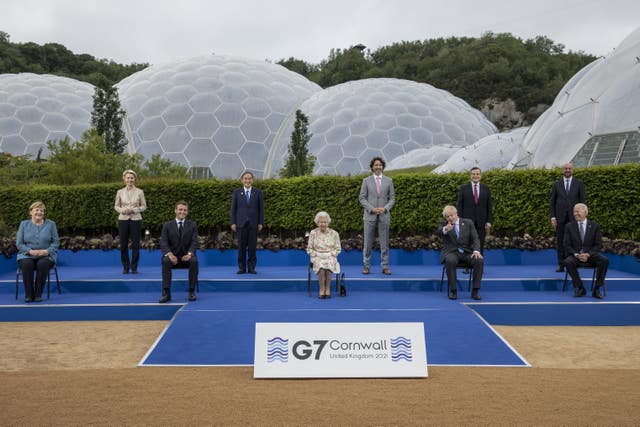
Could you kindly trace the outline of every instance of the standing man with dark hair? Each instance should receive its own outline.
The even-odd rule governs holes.
[[[556,231],[557,258],[558,262],[557,272],[562,272],[564,269],[564,261],[567,256],[564,249],[564,232],[566,224],[572,221],[573,217],[573,208],[578,203],[585,203],[586,197],[586,192],[583,182],[579,179],[573,177],[573,165],[567,162],[563,167],[563,178],[554,182],[550,199],[550,211],[551,223]]]
[[[461,186],[458,193],[457,206],[457,210],[460,216],[472,220],[476,229],[480,242],[480,252],[483,253],[486,235],[490,230],[493,220],[492,203],[492,199],[489,187],[487,185],[480,183],[481,177],[481,171],[479,167],[473,167],[470,171],[470,183]]]
[[[600,227],[598,223],[587,219],[588,209],[585,204],[577,203],[573,210],[575,221],[567,225],[564,236],[564,245],[567,256],[564,262],[568,273],[571,277],[574,288],[574,297],[580,297],[587,294],[577,270],[578,266],[588,266],[595,267],[596,271],[596,282],[592,294],[594,298],[601,299],[603,298],[599,291],[605,282],[605,278],[608,268],[608,260],[602,253],[602,236]]]
[[[370,168],[374,174],[363,179],[359,196],[359,201],[364,209],[364,223],[363,274],[370,274],[370,263],[371,251],[375,237],[375,230],[378,229],[378,234],[381,252],[381,259],[382,273],[386,275],[391,275],[389,268],[389,241],[390,211],[395,202],[395,193],[392,178],[381,175],[386,165],[383,159],[379,157],[374,157],[370,163]]]
[[[175,203],[175,219],[164,223],[161,236],[160,246],[162,254],[162,296],[158,303],[165,303],[171,300],[171,294],[170,290],[172,277],[172,269],[177,268],[189,268],[189,301],[196,301],[195,291],[197,286],[199,266],[196,252],[199,247],[199,240],[197,227],[196,223],[186,218],[188,214],[188,203],[182,200]]]
[[[232,197],[231,212],[231,228],[233,232],[237,232],[238,246],[238,269],[237,274],[243,274],[247,272],[251,274],[257,274],[255,269],[257,260],[256,252],[258,232],[262,230],[264,221],[264,210],[263,195],[261,190],[252,187],[253,179],[253,174],[246,170],[242,175],[241,180],[243,184],[242,188],[234,190]]]

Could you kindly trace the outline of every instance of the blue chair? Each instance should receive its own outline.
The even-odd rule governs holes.
[[[59,280],[57,269],[57,266],[54,264],[49,271],[47,279],[47,299],[50,299],[50,282],[52,271],[55,275],[55,277],[57,288],[58,294],[61,294],[61,290]],[[16,277],[15,298],[18,299],[19,289],[19,281],[21,273],[21,269],[19,267],[17,268]]]

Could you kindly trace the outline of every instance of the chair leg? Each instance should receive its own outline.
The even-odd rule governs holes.
[[[568,273],[566,270],[565,273],[562,289],[562,293],[563,292],[565,291],[568,279]]]
[[[467,289],[468,293],[471,289],[472,280],[474,271],[473,267],[472,267],[470,268],[469,269],[469,276]]]
[[[445,272],[445,268],[443,265],[442,271],[440,284],[439,291],[442,291],[443,287],[444,278]]]
[[[58,294],[61,294],[61,291],[59,279],[57,269],[54,265],[54,271],[56,279],[57,288]]]
[[[20,269],[18,269],[16,273],[16,282],[15,293],[15,297],[16,301],[18,299],[19,285]]]
[[[50,297],[50,281],[51,273],[50,270],[47,276],[47,298],[49,301]]]

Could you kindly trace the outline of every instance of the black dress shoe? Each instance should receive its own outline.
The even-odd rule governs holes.
[[[239,269],[236,273],[237,274],[244,274],[247,272],[243,269]]]
[[[138,273],[137,269],[132,269],[131,272],[133,274],[138,274]]]
[[[325,295],[326,300],[327,299],[330,299],[331,297],[331,295]]]
[[[457,290],[450,290],[449,293],[448,298],[451,300],[456,300],[457,298]]]
[[[169,293],[166,293],[160,298],[159,303],[166,303],[170,301],[171,301],[171,297]]]
[[[33,302],[33,299],[29,297],[26,297],[24,301],[25,303],[29,303]]]
[[[472,293],[471,298],[474,300],[479,300],[483,299],[479,296],[479,292],[477,290],[473,290]]]
[[[196,301],[197,298],[196,297],[195,292],[191,291],[189,293],[188,300],[191,301]]]
[[[34,302],[42,302],[42,297],[38,296],[34,298]]]
[[[595,287],[592,293],[592,296],[597,299],[603,299],[603,297],[600,293],[599,291],[599,287]]]
[[[586,295],[586,289],[583,287],[578,287],[580,288],[576,288],[576,289],[574,292],[574,297],[581,297],[585,295]]]
[[[129,269],[127,268],[128,269],[123,269],[122,274],[129,274]]]
[[[559,264],[556,270],[556,272],[563,272],[564,270],[564,266],[560,265]]]
[[[250,274],[257,274],[255,269],[249,269],[248,272]]]
[[[325,295],[319,295],[319,297],[317,298],[321,299],[325,299]]]

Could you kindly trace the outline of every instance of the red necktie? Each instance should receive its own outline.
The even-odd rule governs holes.
[[[474,184],[473,187],[473,191],[474,203],[477,204],[478,204],[479,195],[478,194],[478,190],[477,185],[479,184]]]

